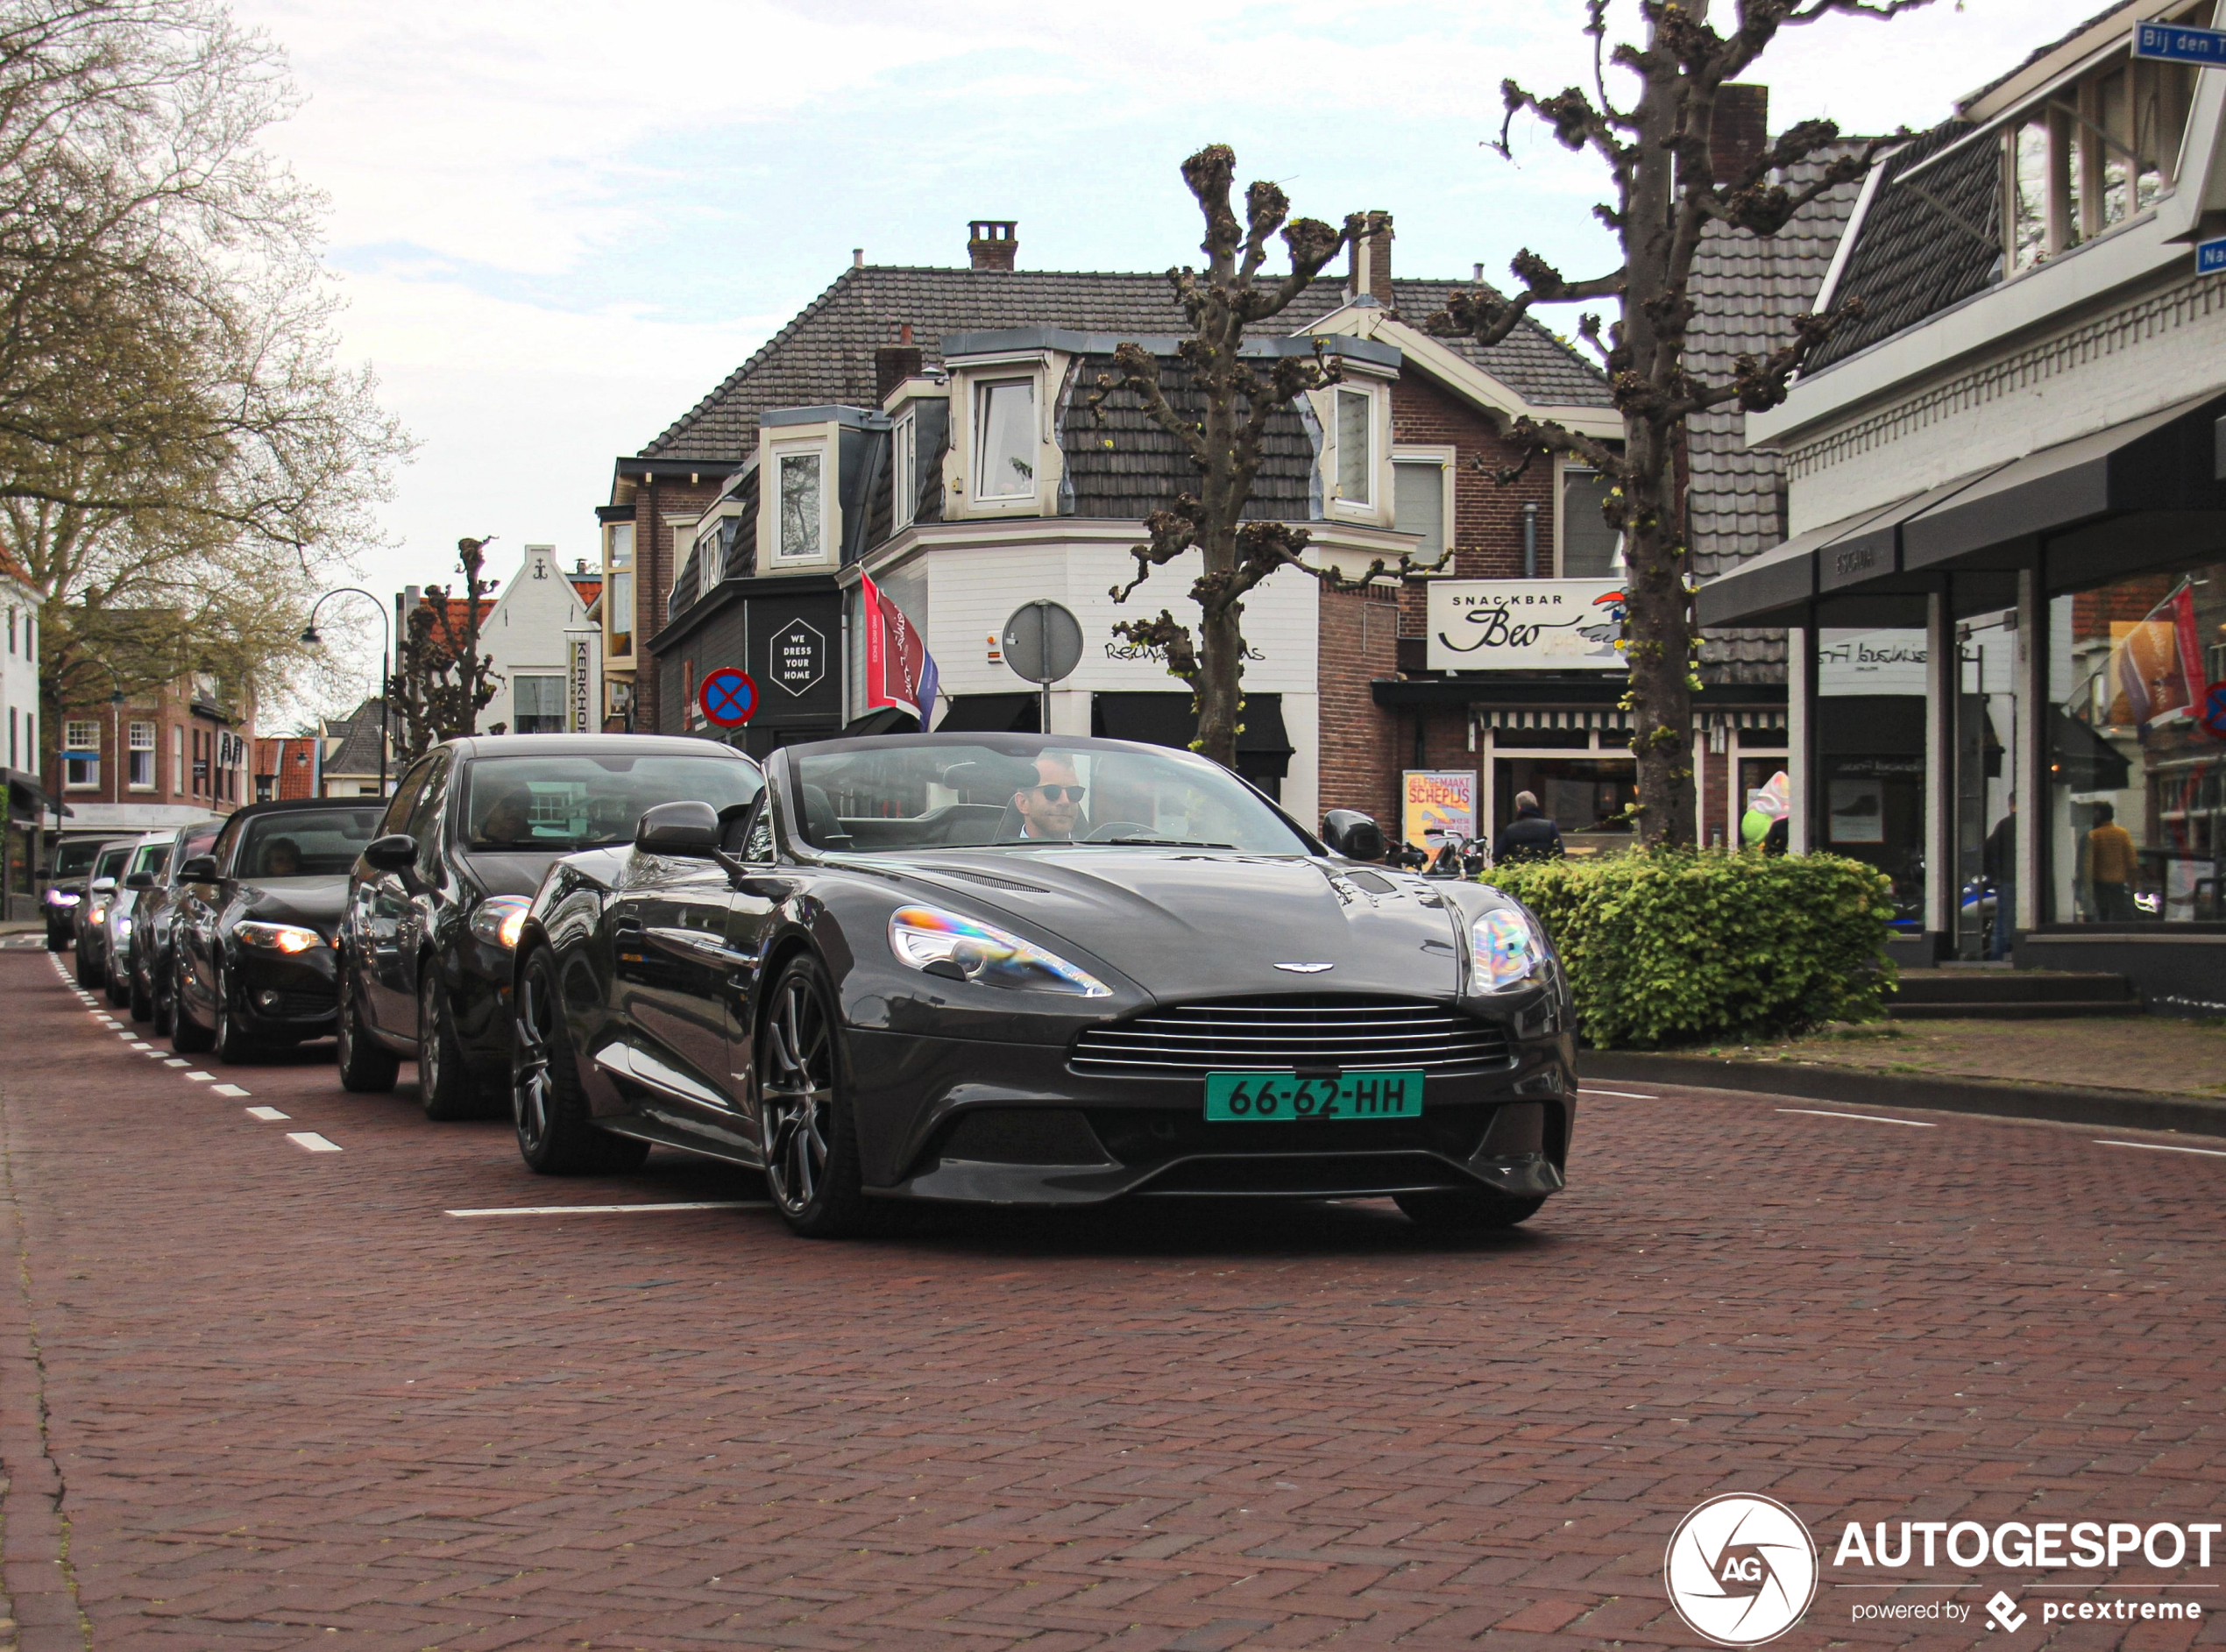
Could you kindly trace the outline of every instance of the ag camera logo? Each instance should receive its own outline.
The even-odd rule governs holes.
[[[1665,1580],[1671,1603],[1688,1628],[1719,1646],[1753,1647],[1775,1640],[1798,1623],[1813,1599],[1818,1583],[1818,1555],[1806,1527],[1790,1508],[1767,1497],[1728,1493],[1708,1500],[1689,1513],[1672,1534],[1665,1557]]]

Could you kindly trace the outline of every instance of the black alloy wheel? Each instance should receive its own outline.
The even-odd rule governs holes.
[[[422,1107],[427,1118],[437,1122],[451,1122],[481,1116],[482,1106],[455,1032],[446,995],[441,990],[436,961],[429,955],[420,963],[417,1064]]]
[[[149,986],[142,984],[142,975],[135,966],[128,974],[127,982],[130,1017],[135,1023],[152,1023],[157,1013],[153,994]]]
[[[150,965],[152,1011],[151,1017],[152,1031],[155,1037],[167,1037],[172,1031],[174,1017],[174,999],[170,989],[171,971],[159,961]]]
[[[185,987],[185,975],[189,964],[182,947],[174,948],[174,965],[172,972],[172,1026],[169,1037],[174,1052],[182,1055],[205,1053],[214,1046],[214,1035],[194,1021],[188,1009]]]
[[[1395,1204],[1419,1227],[1433,1232],[1492,1231],[1514,1228],[1536,1213],[1545,1202],[1542,1197],[1513,1197],[1484,1188],[1423,1190],[1393,1195]]]
[[[543,946],[530,954],[519,977],[511,1078],[512,1112],[521,1158],[535,1172],[552,1175],[623,1173],[639,1168],[649,1154],[649,1144],[595,1127],[563,1014],[554,954]]]
[[[344,1090],[358,1093],[391,1092],[398,1078],[400,1057],[377,1042],[362,1028],[359,996],[355,975],[344,961],[338,971],[337,1022],[338,1075]]]
[[[217,1059],[228,1064],[244,1063],[259,1053],[262,1046],[245,1031],[233,1002],[233,984],[220,962],[217,969],[215,996],[213,1044]]]
[[[85,945],[81,939],[74,947],[74,975],[79,987],[89,990],[98,984],[98,977],[88,960]]]
[[[112,948],[103,968],[105,993],[110,1003],[118,1007],[124,1007],[129,1002],[128,982],[119,974]]]
[[[766,1176],[776,1205],[792,1230],[805,1237],[848,1237],[868,1229],[876,1214],[862,1192],[854,1120],[841,1089],[841,1058],[833,999],[819,966],[809,957],[798,957],[785,967],[769,996],[756,1043],[755,1064]]]

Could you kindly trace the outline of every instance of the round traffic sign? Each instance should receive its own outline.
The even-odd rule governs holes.
[[[1060,680],[1073,672],[1081,658],[1082,631],[1075,616],[1062,605],[1041,598],[1018,608],[1009,617],[1002,635],[1002,653],[1006,663],[1024,679],[1042,685]]]
[[[2199,716],[2201,726],[2215,738],[2226,741],[2226,680],[2209,685],[2205,691]]]
[[[759,706],[756,685],[749,675],[734,668],[724,668],[707,674],[700,682],[698,702],[708,722],[724,727],[736,727],[748,722]]]

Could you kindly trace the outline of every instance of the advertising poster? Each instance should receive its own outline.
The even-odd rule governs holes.
[[[1412,845],[1437,844],[1450,833],[1466,838],[1477,835],[1476,792],[1478,776],[1473,770],[1403,772],[1403,840]]]

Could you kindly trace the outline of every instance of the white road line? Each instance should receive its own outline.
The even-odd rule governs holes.
[[[144,1052],[149,1051],[152,1047],[144,1040],[134,1040],[130,1046],[136,1051]]]
[[[1799,1108],[1779,1108],[1775,1110],[1783,1113],[1792,1113],[1852,1119],[1915,1128],[1936,1128],[1937,1124],[1928,1122],[1903,1120],[1878,1116]]]
[[[289,1120],[290,1115],[270,1106],[258,1105],[243,1110],[247,1115],[262,1122],[278,1122]]]
[[[337,1152],[344,1151],[340,1146],[315,1131],[288,1132],[287,1138],[305,1150],[313,1152]]]
[[[2151,1151],[2160,1151],[2194,1154],[2204,1156],[2226,1157],[2226,1151],[2167,1145],[2097,1139],[2095,1145]]]
[[[212,1086],[213,1093],[234,1098],[239,1098],[248,1096],[251,1092],[242,1088],[228,1083],[219,1083]]]
[[[555,1216],[771,1208],[767,1201],[720,1201],[679,1202],[590,1205],[564,1205],[543,1207],[504,1207],[447,1210],[444,1214],[453,1217],[482,1217],[522,1216]]]
[[[205,1071],[189,1071],[182,1075],[191,1081],[214,1081],[216,1075]]]
[[[1654,1095],[1599,1088],[1596,1087],[1580,1084],[1579,1094],[1606,1095],[1626,1099],[1656,1100],[1660,1097]]]
[[[173,1056],[164,1060],[164,1065],[173,1067],[183,1067],[191,1065],[187,1060]]]

